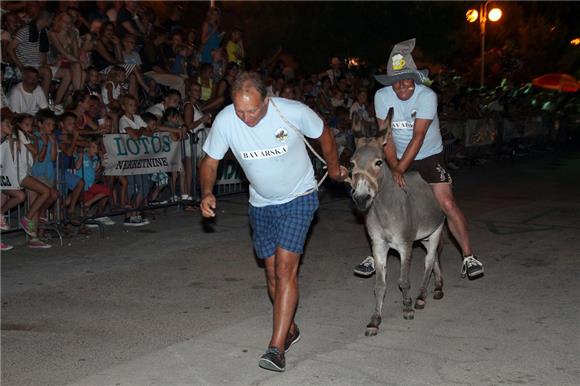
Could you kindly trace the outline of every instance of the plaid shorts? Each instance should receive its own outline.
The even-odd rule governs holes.
[[[256,207],[250,205],[249,212],[250,221],[253,232],[253,244],[258,258],[265,259],[274,255],[277,247],[280,247],[288,251],[295,253],[302,254],[304,249],[304,244],[315,212],[318,208],[319,204],[318,199],[318,194],[315,190],[315,192],[299,197],[285,204]]]

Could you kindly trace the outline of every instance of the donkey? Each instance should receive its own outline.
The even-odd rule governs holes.
[[[376,272],[376,281],[374,289],[376,307],[365,332],[366,336],[376,335],[382,320],[382,310],[386,288],[386,271],[387,255],[390,248],[394,249],[400,254],[401,266],[398,284],[403,296],[403,319],[414,319],[414,313],[410,291],[409,273],[413,243],[418,240],[427,250],[423,280],[415,305],[415,309],[423,309],[426,303],[427,289],[432,271],[435,277],[435,286],[434,299],[441,299],[443,295],[443,279],[439,262],[439,255],[441,251],[441,236],[445,218],[434,196],[431,188],[416,171],[405,173],[406,186],[402,188],[394,181],[383,154],[383,144],[390,140],[392,119],[394,110],[390,108],[382,131],[374,138],[356,138],[356,149],[351,162],[352,173],[349,182],[352,187],[352,198],[358,210],[366,213],[366,229],[371,239]],[[354,116],[353,127],[355,135],[360,134],[360,124]]]

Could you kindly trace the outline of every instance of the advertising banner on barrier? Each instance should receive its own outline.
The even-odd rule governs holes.
[[[238,162],[234,159],[225,158],[220,162],[217,173],[216,185],[221,185],[240,184],[245,182],[245,177],[242,169]]]
[[[20,189],[19,182],[18,184],[17,170],[11,155],[10,146],[7,140],[6,142],[2,143],[0,149],[0,190],[11,190]]]
[[[152,137],[144,136],[134,139],[126,134],[112,134],[104,135],[103,139],[107,154],[103,162],[105,169],[104,175],[132,175],[147,174],[159,172],[169,172],[181,170],[182,165],[181,158],[181,148],[180,143],[172,140],[169,134],[165,133],[161,133]]]

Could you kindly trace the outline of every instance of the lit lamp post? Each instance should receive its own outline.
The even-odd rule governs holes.
[[[488,14],[487,8],[489,1],[487,1],[480,5],[480,9],[479,13],[476,9],[471,9],[467,11],[466,16],[467,20],[471,23],[475,22],[479,19],[480,24],[481,46],[481,87],[483,88],[485,84],[484,78],[485,68],[485,44],[486,24],[488,19],[492,22],[496,22],[502,17],[502,13],[501,9],[497,8],[492,8]]]

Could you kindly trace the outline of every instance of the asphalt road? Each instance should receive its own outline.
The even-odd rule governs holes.
[[[22,246],[23,238],[11,239],[17,248],[2,255],[2,386],[13,385],[355,385],[468,384],[495,385],[529,384],[566,385],[578,384],[580,377],[580,334],[578,305],[580,286],[580,153],[570,153],[559,156],[540,154],[463,169],[454,173],[457,198],[470,221],[473,244],[485,266],[486,276],[474,282],[459,278],[460,255],[448,240],[442,256],[446,296],[437,302],[430,297],[426,307],[411,321],[403,320],[401,298],[396,283],[400,261],[395,257],[389,258],[388,289],[381,328],[377,337],[364,337],[364,330],[373,309],[373,279],[354,277],[351,268],[370,252],[363,226],[353,213],[349,199],[324,195],[302,264],[300,276],[301,298],[297,318],[303,338],[287,355],[287,372],[280,374],[258,369],[257,362],[267,345],[271,331],[271,308],[266,293],[264,274],[253,258],[249,235],[246,198],[242,195],[220,199],[218,217],[211,234],[203,231],[198,213],[161,212],[148,227],[128,229],[119,224],[107,229],[105,240],[95,236],[65,240],[65,247],[31,251]],[[412,270],[412,290],[415,295],[422,268],[423,250],[415,249]]]

